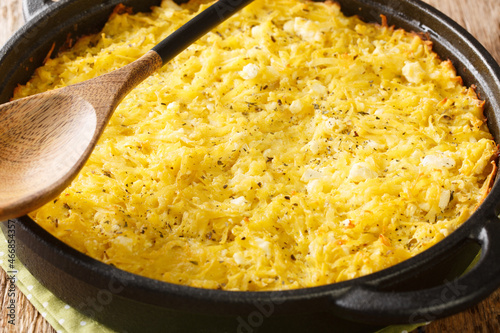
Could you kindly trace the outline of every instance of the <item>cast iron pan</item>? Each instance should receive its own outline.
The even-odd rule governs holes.
[[[487,296],[500,285],[500,221],[497,217],[500,210],[500,186],[496,180],[492,191],[471,218],[443,241],[413,258],[385,270],[360,278],[326,286],[285,291],[265,292],[235,292],[202,289],[165,283],[125,272],[92,259],[67,246],[46,232],[27,216],[1,224],[4,234],[9,226],[15,226],[17,256],[38,280],[60,298],[83,313],[117,330],[131,332],[293,332],[297,331],[318,332],[354,332],[373,331],[387,325],[426,322],[464,310]],[[389,24],[411,31],[427,33],[434,43],[434,49],[442,58],[451,60],[467,85],[475,84],[481,97],[486,100],[485,112],[496,141],[500,143],[500,68],[484,48],[465,30],[435,9],[417,0],[338,0],[347,16],[356,14],[367,21],[380,22],[380,13],[387,16]],[[99,30],[116,4],[123,3],[137,11],[147,11],[151,5],[157,5],[160,0],[63,0],[54,3],[43,0],[24,0],[25,16],[30,21],[0,50],[0,102],[8,101],[16,85],[27,81],[35,68],[39,66],[54,43],[57,50],[67,39]],[[473,269],[461,276],[480,249],[482,258]]]

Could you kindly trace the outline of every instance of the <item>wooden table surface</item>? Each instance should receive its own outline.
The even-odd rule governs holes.
[[[475,36],[492,54],[499,63],[500,61],[500,0],[423,0],[436,7],[459,23]],[[431,333],[444,332],[500,332],[500,288],[488,298],[473,308],[448,318],[438,320],[420,329],[419,332]],[[11,325],[7,325],[6,318],[5,303],[8,299],[5,291],[7,283],[5,273],[0,268],[0,295],[4,296],[0,298],[0,331],[25,332],[47,332],[51,333],[55,331],[21,293],[17,291],[17,313],[16,318],[17,324],[14,330]],[[21,12],[21,0],[0,0],[0,40],[0,46],[4,44],[7,40],[24,22]]]

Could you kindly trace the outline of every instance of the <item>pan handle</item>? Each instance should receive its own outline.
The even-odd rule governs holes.
[[[23,9],[23,15],[26,22],[30,20],[37,14],[41,11],[45,9],[50,7],[51,5],[57,3],[53,0],[24,0],[22,1]]]
[[[360,286],[354,287],[341,296],[334,299],[333,312],[347,319],[369,323],[385,325],[392,324],[413,324],[427,322],[459,312],[471,307],[497,289],[500,275],[500,221],[497,217],[484,224],[475,235],[471,235],[471,239],[481,245],[481,256],[477,265],[465,274],[452,281],[447,281],[442,285],[422,290],[400,292],[380,291],[373,287],[367,286]]]

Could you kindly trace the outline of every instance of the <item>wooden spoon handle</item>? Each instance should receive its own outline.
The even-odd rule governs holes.
[[[151,49],[159,54],[164,64],[166,63],[194,42],[213,28],[221,23],[254,0],[220,0],[193,18],[158,44],[153,49]]]
[[[82,96],[94,106],[98,117],[98,128],[105,127],[114,109],[125,96],[138,84],[181,52],[198,39],[248,4],[254,0],[220,0],[197,15],[155,46],[141,58],[122,68],[110,73],[68,88]]]

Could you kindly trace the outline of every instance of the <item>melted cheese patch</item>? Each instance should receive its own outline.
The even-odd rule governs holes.
[[[58,198],[30,215],[42,226],[68,244],[94,258],[131,272],[165,281],[199,287],[232,290],[270,290],[308,287],[337,282],[369,274],[400,262],[437,243],[467,219],[485,196],[495,169],[491,162],[497,148],[485,124],[482,106],[473,89],[464,88],[450,61],[442,61],[418,35],[342,16],[338,5],[290,0],[257,0],[193,45],[136,88],[120,104],[88,162],[73,183]],[[206,6],[178,6],[167,0],[147,14],[114,14],[99,35],[81,38],[71,50],[65,51],[38,69],[29,84],[17,88],[15,98],[76,83],[131,63]]]

